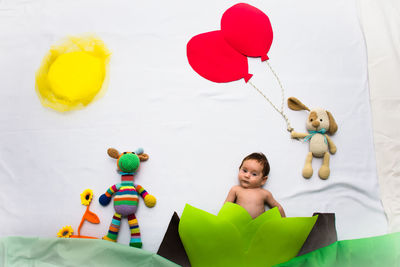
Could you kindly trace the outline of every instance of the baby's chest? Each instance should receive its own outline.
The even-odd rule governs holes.
[[[258,190],[242,190],[238,192],[237,197],[237,202],[240,203],[245,203],[263,205],[264,203],[264,195]]]

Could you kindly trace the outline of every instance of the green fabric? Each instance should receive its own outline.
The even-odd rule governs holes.
[[[357,267],[361,266],[372,267],[391,267],[400,266],[400,232],[397,233],[368,238],[350,240],[338,241],[326,247],[314,251],[278,265],[275,267],[338,267]]]
[[[177,265],[156,254],[139,249],[120,244],[102,240],[97,240],[70,238],[39,238],[17,237],[0,238],[0,266],[4,267],[19,266],[51,267],[68,266],[107,266],[130,267],[135,266],[148,267],[152,266],[157,267],[176,267]]]
[[[247,211],[242,207],[236,204],[227,202],[216,216],[191,206],[186,205],[181,217],[179,228],[179,233],[192,266],[208,266],[270,266],[287,261],[297,255],[316,221],[317,216],[304,218],[281,218],[278,208],[274,208],[264,213],[253,220]]]

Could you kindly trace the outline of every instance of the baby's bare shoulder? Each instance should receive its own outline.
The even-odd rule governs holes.
[[[260,189],[261,193],[267,198],[271,197],[272,195],[273,194],[269,191],[265,189],[261,188]]]
[[[230,191],[232,191],[237,192],[241,190],[241,187],[238,185],[236,185],[232,187]]]

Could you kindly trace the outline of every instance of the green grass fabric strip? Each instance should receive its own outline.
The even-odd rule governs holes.
[[[246,210],[236,204],[230,203],[226,203],[217,216],[211,214],[191,206],[186,205],[181,217],[179,228],[179,233],[192,266],[270,266],[287,261],[297,255],[315,223],[317,216],[309,217],[281,218],[278,208],[269,210],[253,220]]]
[[[64,266],[107,266],[130,267],[134,266],[149,267],[176,267],[177,265],[160,256],[150,252],[140,249],[133,248],[129,246],[102,240],[94,240],[73,238],[69,239],[63,238],[43,238],[21,237],[6,237],[0,239],[0,266],[8,267],[11,266],[33,266],[37,267]]]
[[[339,266],[344,267],[360,267],[358,266],[379,267],[385,266],[389,267],[400,266],[400,232],[375,237],[359,239],[338,241],[326,247],[319,249],[286,262],[275,266],[276,267],[335,267]]]

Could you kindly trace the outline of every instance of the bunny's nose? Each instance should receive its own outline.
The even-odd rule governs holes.
[[[321,123],[317,120],[316,120],[312,122],[312,126],[314,127],[318,127],[320,124]]]

